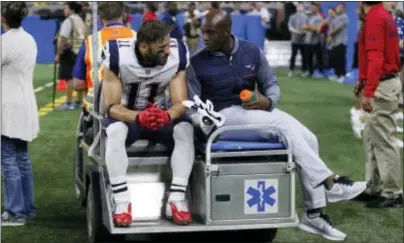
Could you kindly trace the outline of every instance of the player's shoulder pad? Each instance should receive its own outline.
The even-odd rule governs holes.
[[[178,52],[179,65],[178,66],[178,72],[181,71],[185,70],[186,68],[189,64],[189,60],[190,56],[188,48],[185,43],[181,40],[173,38],[171,38],[170,43],[170,48],[172,52]]]
[[[104,45],[104,47],[101,54],[102,62],[105,64],[103,65],[107,67],[114,73],[118,76],[119,75],[120,55],[120,49],[125,48],[130,48],[133,44],[133,38],[124,38],[120,39],[110,40]]]

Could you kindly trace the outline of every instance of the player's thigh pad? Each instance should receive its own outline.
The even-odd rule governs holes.
[[[128,127],[124,122],[118,121],[114,121],[116,122],[110,122],[106,127],[106,131],[107,139],[111,142],[115,143],[120,144],[125,142],[128,134]]]
[[[173,133],[173,137],[174,141],[188,142],[193,143],[194,133],[194,129],[191,123],[187,121],[182,121],[174,125]]]
[[[116,136],[113,134],[109,135],[108,129],[112,126],[113,128],[117,125],[114,124],[120,124],[116,127],[122,127],[120,128],[126,127],[125,138],[124,136],[126,146],[129,146],[135,142],[136,140],[141,138],[142,132],[143,130],[139,125],[135,124],[131,124],[125,123],[121,121],[110,118],[105,118],[104,123],[104,124],[107,129],[107,136]],[[115,129],[111,129],[114,131],[115,133]]]

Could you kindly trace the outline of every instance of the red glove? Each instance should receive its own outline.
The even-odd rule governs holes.
[[[162,127],[168,125],[170,122],[171,124],[171,118],[168,112],[167,111],[160,108],[152,108],[155,113],[156,117],[157,117],[156,120],[159,125],[160,123],[160,127]]]
[[[155,105],[156,104],[151,104],[149,103],[146,109],[138,113],[137,120],[138,124],[146,129],[157,130],[161,127],[166,125],[170,123],[171,119],[168,113]]]

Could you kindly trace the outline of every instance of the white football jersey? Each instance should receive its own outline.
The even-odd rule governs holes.
[[[136,37],[131,38],[112,40],[106,43],[102,54],[103,66],[109,69],[119,77],[123,85],[121,104],[129,109],[136,110],[140,110],[145,108],[148,102],[153,103],[163,108],[166,102],[165,91],[168,85],[178,72],[185,70],[189,63],[189,53],[187,47],[182,41],[172,38],[170,42],[171,53],[168,58],[166,64],[150,68],[141,66],[135,53]]]

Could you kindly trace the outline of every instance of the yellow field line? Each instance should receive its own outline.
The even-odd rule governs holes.
[[[55,110],[55,108],[65,103],[66,101],[66,96],[64,96],[57,98],[55,101],[55,107],[53,107],[53,102],[47,104],[39,109],[38,113],[40,117],[46,116],[46,115]],[[74,91],[73,96],[76,96],[76,92],[75,93]]]
[[[40,117],[44,116],[50,113],[51,112],[57,107],[63,104],[66,100],[66,96],[63,96],[55,100],[55,108],[53,106],[53,102],[47,104],[39,109],[39,113],[38,111]]]

